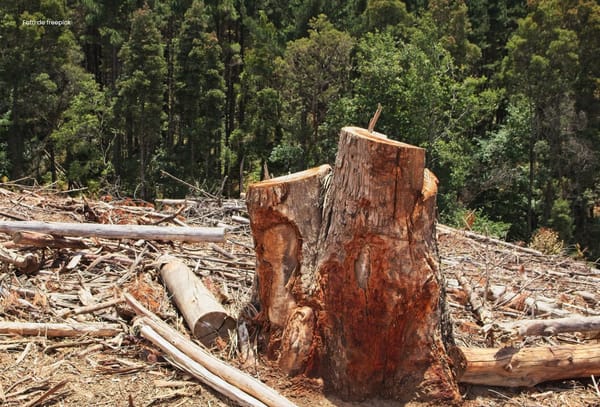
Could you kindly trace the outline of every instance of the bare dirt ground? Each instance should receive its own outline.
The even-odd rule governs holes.
[[[201,277],[232,315],[237,316],[248,301],[252,288],[254,255],[249,227],[239,218],[246,216],[243,202],[211,197],[155,207],[139,202],[108,197],[95,201],[69,197],[54,192],[14,185],[0,186],[0,221],[24,220],[137,224],[161,224],[228,227],[227,242],[218,244],[153,241],[112,240],[93,238],[76,239],[85,245],[78,248],[38,248],[14,243],[10,233],[0,234],[0,246],[14,254],[24,256],[31,252],[41,264],[38,271],[24,273],[8,262],[0,262],[0,322],[78,322],[93,325],[118,325],[120,333],[108,337],[84,336],[61,338],[0,334],[0,406],[232,406],[236,405],[170,364],[161,353],[132,330],[131,313],[123,303],[91,312],[78,313],[82,306],[102,303],[119,297],[124,290],[131,292],[181,333],[187,330],[161,283],[153,263],[160,254],[169,253],[182,260]],[[439,249],[447,285],[448,302],[456,344],[464,346],[485,347],[506,345],[527,346],[538,344],[598,343],[596,334],[561,334],[549,337],[535,337],[516,343],[510,338],[491,338],[484,335],[457,277],[461,275],[477,289],[504,287],[518,294],[510,302],[488,299],[486,305],[498,321],[547,316],[528,306],[527,299],[549,302],[561,314],[600,315],[600,272],[584,263],[560,256],[546,256],[440,226],[438,230]],[[591,377],[542,384],[529,388],[508,388],[461,385],[466,406],[600,406],[600,392]],[[234,341],[216,347],[210,351],[218,357],[260,379],[300,406],[396,406],[394,401],[371,400],[361,403],[348,403],[323,394],[321,383],[314,379],[281,377],[267,359],[249,365],[243,364]]]

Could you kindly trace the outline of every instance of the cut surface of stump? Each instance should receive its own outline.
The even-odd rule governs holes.
[[[304,373],[322,377],[327,388],[346,399],[359,400],[371,397],[381,397],[401,400],[456,401],[459,396],[442,335],[444,329],[442,285],[435,248],[434,229],[437,178],[424,167],[426,153],[423,149],[374,135],[362,128],[346,127],[341,131],[337,157],[334,170],[314,179],[306,176],[324,171],[317,169],[256,184],[250,187],[247,197],[252,229],[257,250],[257,274],[262,312],[268,324],[272,354],[279,358],[280,367],[290,374]],[[297,243],[287,243],[283,233],[264,234],[265,218],[270,218],[273,225],[284,220]],[[264,196],[267,190],[289,191],[270,205]],[[284,313],[266,293],[277,291],[286,304]]]

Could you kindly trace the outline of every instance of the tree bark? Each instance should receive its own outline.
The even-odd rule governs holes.
[[[326,166],[255,184],[249,188],[247,199],[257,254],[258,291],[263,325],[269,333],[270,356],[278,356],[280,367],[290,374],[306,373],[323,377],[327,388],[346,399],[358,400],[376,396],[401,400],[418,399],[423,401],[452,402],[460,398],[445,347],[442,332],[449,328],[444,320],[442,275],[439,271],[434,238],[435,200],[438,179],[424,167],[425,153],[422,149],[374,135],[363,129],[347,127],[341,131],[335,169],[332,176]]]
[[[592,375],[600,375],[600,345],[596,344],[548,346],[518,349],[514,348],[497,348],[489,349],[456,347],[455,357],[458,361],[456,365],[462,365],[458,375],[459,382],[492,386],[517,387],[526,386],[530,387],[542,382],[548,381],[582,377],[588,377]]]

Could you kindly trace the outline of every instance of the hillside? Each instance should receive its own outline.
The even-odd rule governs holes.
[[[12,185],[0,189],[0,221],[97,222],[111,224],[152,224],[226,227],[226,243],[188,243],[154,240],[88,238],[70,239],[53,248],[17,243],[10,234],[0,234],[1,255],[5,250],[22,257],[34,255],[40,267],[26,274],[4,260],[0,276],[0,322],[79,323],[91,326],[116,326],[117,333],[101,338],[92,334],[68,338],[51,338],[44,335],[22,336],[5,333],[0,336],[0,398],[6,406],[38,405],[93,406],[113,405],[124,406],[234,405],[170,364],[154,346],[137,336],[131,326],[132,311],[123,303],[115,304],[124,290],[130,292],[175,328],[187,335],[187,329],[161,283],[154,263],[161,254],[170,254],[182,260],[199,275],[232,315],[237,316],[249,301],[254,273],[254,254],[251,234],[243,218],[247,216],[244,202],[205,195],[202,199],[148,204],[144,202],[106,197],[97,201],[71,197],[48,190]],[[560,256],[544,256],[539,252],[438,225],[438,242],[455,342],[460,346],[487,347],[599,343],[598,332],[558,334],[546,337],[532,336],[523,339],[495,334],[493,328],[484,335],[479,321],[461,281],[467,281],[478,294],[486,287],[500,298],[486,300],[484,307],[495,323],[573,315],[600,315],[600,271],[584,263]],[[539,384],[529,388],[515,388],[461,385],[466,406],[590,406],[600,404],[600,391],[590,377]],[[345,403],[322,395],[318,380],[281,378],[268,360],[260,359],[253,364],[244,363],[235,342],[221,342],[211,353],[259,378],[300,406],[392,406],[392,402]],[[97,308],[92,311],[83,307],[96,304]]]

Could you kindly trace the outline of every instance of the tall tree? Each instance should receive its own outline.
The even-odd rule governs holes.
[[[366,125],[377,103],[382,103],[383,111],[377,125],[378,130],[406,142],[428,148],[428,165],[441,179],[439,201],[442,211],[452,210],[465,188],[473,163],[472,155],[476,146],[474,137],[481,122],[487,120],[496,107],[498,100],[497,91],[485,89],[485,79],[474,77],[462,78],[454,64],[450,54],[436,38],[436,32],[429,19],[424,19],[419,30],[415,31],[409,42],[398,41],[389,33],[369,33],[360,41],[357,52],[357,77],[354,81],[354,94],[355,122]]]
[[[525,95],[530,107],[531,131],[525,141],[528,146],[529,178],[527,226],[530,234],[534,227],[534,191],[538,184],[541,189],[541,204],[540,212],[542,224],[548,224],[552,213],[552,208],[556,199],[563,196],[562,186],[558,184],[564,175],[563,146],[574,118],[572,112],[573,89],[579,67],[579,40],[576,33],[565,27],[559,1],[550,0],[531,3],[532,8],[528,16],[519,21],[519,27],[508,43],[508,54],[503,63],[503,72],[513,94]]]
[[[402,33],[411,22],[411,17],[406,8],[405,3],[399,0],[369,0],[363,14],[364,26],[366,31],[381,31],[387,28],[391,29],[398,33]]]
[[[472,30],[469,37],[477,45],[481,51],[482,55],[481,63],[476,66],[478,73],[486,76],[492,78],[498,73],[502,60],[506,54],[506,44],[510,35],[514,32],[517,27],[519,18],[524,18],[526,14],[526,4],[521,0],[473,0],[468,2],[468,14],[469,20],[472,26]]]
[[[41,1],[5,1],[0,8],[0,88],[3,89],[0,114],[6,122],[2,136],[6,141],[8,153],[12,165],[11,172],[12,177],[19,177],[32,170],[38,175],[42,175],[45,170],[44,162],[49,162],[52,178],[56,180],[56,172],[53,145],[49,136],[69,102],[69,98],[76,92],[76,84],[72,74],[77,68],[80,58],[78,48],[72,33],[66,24],[56,25],[47,21],[67,21],[68,12],[63,2],[57,0]]]
[[[115,145],[114,164],[118,165],[119,175],[125,176],[123,169],[120,165],[124,157],[137,162],[138,172],[135,189],[139,191],[144,200],[151,196],[152,192],[148,168],[152,155],[160,141],[165,117],[163,108],[165,88],[166,63],[164,58],[160,32],[156,26],[155,19],[150,8],[146,6],[134,12],[129,39],[124,45],[119,54],[123,62],[123,69],[117,83],[118,95],[114,106],[115,116],[122,120],[120,124],[127,142],[127,150],[123,151],[120,145]]]
[[[65,170],[65,174],[69,187],[86,187],[92,192],[97,192],[102,185],[103,181],[107,181],[111,173],[109,159],[110,135],[109,126],[110,118],[109,101],[106,93],[101,90],[91,74],[82,72],[77,72],[78,93],[70,99],[68,108],[62,114],[51,136],[56,152],[56,159]]]
[[[454,60],[455,65],[462,70],[469,72],[473,65],[481,56],[481,50],[474,44],[470,41],[471,29],[471,25],[468,15],[468,6],[464,0],[429,0],[428,9],[438,30],[438,35],[443,45],[451,54]]]
[[[244,113],[242,122],[232,142],[238,147],[240,161],[237,165],[248,166],[254,173],[257,163],[259,171],[263,171],[267,160],[276,142],[280,141],[282,133],[281,124],[281,100],[280,93],[276,90],[277,86],[275,78],[276,65],[274,61],[284,53],[281,44],[281,36],[275,26],[268,18],[266,13],[261,11],[256,18],[246,18],[246,24],[249,28],[251,46],[245,54],[244,63],[244,69],[241,75],[240,104],[244,104]],[[242,174],[240,181],[244,181]]]
[[[110,89],[114,89],[120,72],[122,63],[118,54],[122,46],[127,39],[131,24],[131,18],[133,11],[140,7],[141,3],[139,0],[82,0],[74,6],[75,15],[79,21],[77,28],[84,56],[84,65],[87,71],[93,74],[97,82]]]
[[[353,41],[349,34],[335,29],[325,15],[321,15],[311,21],[310,25],[309,36],[288,43],[284,58],[280,61],[279,74],[282,79],[281,91],[288,102],[289,113],[293,118],[294,129],[290,129],[306,154],[305,164],[312,165],[319,161],[319,127],[325,118],[330,104],[348,91],[349,87],[349,76],[351,65],[351,51],[353,47]]]
[[[222,60],[221,48],[214,32],[206,32],[208,25],[206,11],[202,1],[195,0],[186,13],[179,36],[176,51],[176,110],[180,118],[180,131],[179,146],[186,144],[185,153],[187,163],[186,174],[193,178],[203,177],[208,180],[214,180],[220,176],[220,151],[224,128],[223,124],[225,101],[225,85],[223,77],[224,66]]]

